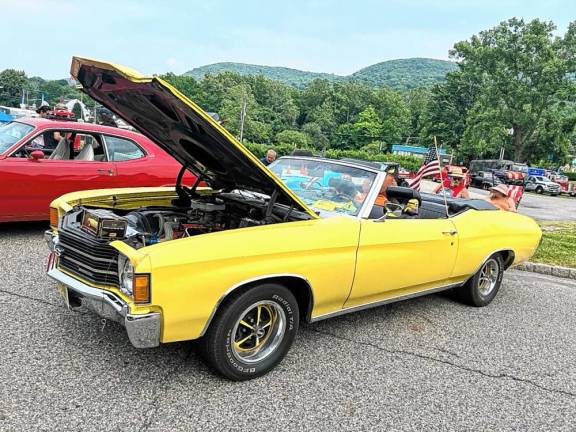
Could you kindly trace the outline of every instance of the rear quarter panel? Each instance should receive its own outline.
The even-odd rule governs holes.
[[[535,221],[530,217],[511,212],[500,210],[491,210],[483,211],[469,210],[453,218],[454,223],[458,231],[459,241],[459,247],[453,276],[471,275],[476,272],[483,261],[496,251],[503,250],[510,250],[514,252],[514,265],[527,260],[533,255],[538,246],[541,236],[541,230]]]
[[[152,268],[152,303],[161,307],[163,312],[162,342],[192,339],[199,337],[218,302],[228,290],[247,281],[269,275],[298,275],[307,280],[312,287],[314,308],[312,315],[316,316],[342,308],[352,285],[359,232],[359,220],[343,217],[334,218],[284,223],[212,233],[158,244],[138,250],[149,255]]]

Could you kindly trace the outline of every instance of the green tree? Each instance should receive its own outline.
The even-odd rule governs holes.
[[[570,74],[576,73],[576,22],[571,23],[563,37],[553,35],[556,28],[552,22],[544,22],[536,19],[526,23],[523,19],[512,18],[489,30],[481,32],[469,40],[456,43],[450,55],[459,62],[460,71],[451,75],[464,82],[472,82],[477,88],[476,97],[466,119],[466,129],[463,135],[463,145],[472,147],[482,140],[482,148],[495,149],[507,144],[503,130],[512,129],[511,152],[516,161],[526,160],[536,146],[544,144],[536,142],[538,128],[543,127],[545,119],[550,117],[558,105],[565,102],[567,95],[574,94],[575,86]]]
[[[352,142],[355,148],[362,147],[371,142],[380,138],[383,129],[383,125],[376,111],[372,105],[369,105],[359,114],[358,119],[350,128]]]
[[[4,105],[14,107],[18,107],[21,101],[23,90],[28,90],[28,80],[24,71],[20,71],[13,69],[6,69],[0,73],[0,105]]]
[[[327,137],[322,130],[321,126],[318,123],[310,122],[305,124],[302,128],[302,132],[306,134],[309,138],[309,141],[312,145],[314,147],[321,150],[324,150],[329,147],[330,143]]]
[[[280,145],[290,145],[296,148],[307,148],[309,144],[310,137],[305,133],[299,131],[293,130],[285,130],[276,134],[276,142]]]
[[[399,141],[408,134],[410,123],[410,110],[405,100],[396,92],[386,88],[382,88],[376,92],[375,97],[374,107],[378,116],[381,120],[381,124],[380,139],[389,145]]]
[[[83,112],[80,103],[76,102],[73,106],[72,111],[77,119],[83,119]]]

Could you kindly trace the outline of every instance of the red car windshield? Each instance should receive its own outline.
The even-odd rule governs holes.
[[[2,154],[34,129],[34,127],[30,125],[22,123],[16,122],[10,122],[0,126],[0,154]]]

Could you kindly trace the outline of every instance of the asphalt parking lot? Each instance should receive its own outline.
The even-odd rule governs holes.
[[[122,327],[112,323],[105,326],[93,315],[68,312],[62,305],[52,282],[42,272],[47,252],[41,236],[44,225],[0,225],[0,305],[2,312],[2,342],[0,349],[0,431],[49,430],[112,430],[135,431],[193,430],[280,430],[574,430],[576,411],[576,282],[522,272],[507,272],[500,295],[490,307],[478,309],[460,305],[446,295],[431,296],[304,326],[285,361],[264,378],[244,383],[232,383],[215,376],[198,360],[193,343],[177,343],[150,350],[136,350],[130,346]]]

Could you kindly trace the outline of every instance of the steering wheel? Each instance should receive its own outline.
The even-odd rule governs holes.
[[[306,182],[302,182],[301,185],[302,186],[304,190],[310,190],[314,184],[318,186],[317,189],[322,189],[323,186],[317,178],[312,178],[310,181]]]
[[[399,213],[401,214],[405,207],[404,205],[398,203],[388,202],[390,201],[386,202],[384,208],[385,206],[386,213]]]

